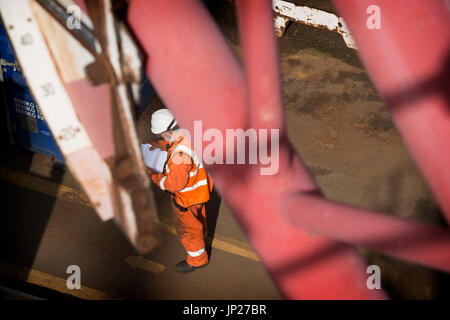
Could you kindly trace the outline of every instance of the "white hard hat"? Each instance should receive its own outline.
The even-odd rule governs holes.
[[[170,110],[166,109],[159,109],[152,114],[151,123],[151,132],[155,134],[159,134],[164,132],[173,128],[177,125],[177,122],[174,117]]]

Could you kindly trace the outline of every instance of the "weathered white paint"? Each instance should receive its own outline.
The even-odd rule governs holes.
[[[121,66],[120,55],[117,38],[116,31],[115,19],[112,10],[111,0],[105,0],[104,2],[106,34],[108,40],[107,43],[107,51],[106,53],[111,63],[113,69],[118,79],[122,78],[122,71]]]
[[[93,31],[94,27],[91,20],[88,15],[86,15],[81,9],[81,22],[91,29],[92,29]],[[71,6],[76,5],[75,1],[71,0],[56,0],[61,6],[65,8],[69,8]]]
[[[291,2],[279,0],[273,0],[273,9],[276,15],[275,26],[280,35],[279,29],[283,22],[284,21],[276,18],[282,17],[308,25],[316,27],[325,28],[339,33],[343,38],[347,46],[354,49],[357,49],[356,45],[351,35],[342,18],[328,12],[305,6],[297,6]]]
[[[120,40],[120,47],[122,59],[123,72],[131,78],[131,91],[133,100],[136,105],[140,105],[141,70],[142,72],[142,60],[138,48],[129,33],[126,27],[123,23],[118,23],[118,28]]]
[[[68,154],[91,146],[91,142],[77,116],[58,73],[49,50],[40,31],[40,27],[34,17],[29,1],[25,0],[7,1],[2,0],[0,4],[1,14],[8,34],[29,86],[38,105],[62,152]]]
[[[290,20],[290,19],[284,17],[279,15],[276,15],[275,18],[275,27],[277,34],[278,37],[282,37],[285,31],[285,29]]]
[[[113,210],[110,192],[110,181],[104,173],[105,164],[92,144],[90,139],[78,117],[71,101],[66,91],[62,78],[64,73],[67,79],[78,78],[79,74],[76,69],[68,72],[63,65],[59,65],[53,60],[58,60],[52,54],[41,32],[44,27],[40,23],[46,20],[46,14],[39,10],[32,10],[30,0],[0,0],[0,12],[13,47],[31,92],[57,143],[66,160],[68,166],[82,186],[102,220],[113,218]],[[53,48],[57,51],[61,48]]]
[[[128,126],[128,130],[127,132],[130,139],[132,149],[130,150],[133,155],[133,157],[136,162],[137,168],[142,178],[142,180],[145,186],[149,186],[150,182],[146,173],[146,168],[143,161],[139,140],[137,136],[133,116],[131,112],[131,107],[130,102],[127,96],[125,84],[120,84],[117,89],[120,101],[119,104],[121,108],[120,112],[123,114],[124,118],[122,118],[122,121],[126,121]]]
[[[62,78],[63,83],[70,83],[81,79],[85,77],[85,67],[95,60],[91,53],[84,48],[76,39],[72,37],[68,31],[63,27],[44,9],[36,2],[34,0],[31,4],[31,8],[34,13],[35,18],[38,19],[42,34],[45,39],[50,51],[58,71]]]
[[[121,186],[117,185],[119,195],[121,204],[121,209],[124,217],[123,224],[123,229],[127,236],[129,238],[133,245],[137,246],[137,226],[136,217],[133,208],[132,200],[129,193]]]

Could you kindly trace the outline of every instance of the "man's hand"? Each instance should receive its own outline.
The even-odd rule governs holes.
[[[148,149],[151,151],[156,149],[160,149],[162,151],[168,151],[165,148],[166,142],[163,140],[156,140],[158,141],[153,141],[149,143],[152,146]]]

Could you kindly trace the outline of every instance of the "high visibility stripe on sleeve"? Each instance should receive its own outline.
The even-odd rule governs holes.
[[[191,149],[187,147],[182,145],[177,145],[179,146],[176,146],[173,152],[173,154],[174,154],[179,151],[180,151],[188,155],[193,158],[194,161],[197,167],[198,167],[202,164],[201,163],[195,154]]]
[[[190,172],[189,175],[191,177],[195,176],[198,172],[199,169],[202,168],[203,168],[203,164],[201,162],[199,167],[198,165],[196,169],[194,172]]]
[[[159,184],[161,189],[164,190],[166,190],[164,186],[164,183],[167,177],[166,175],[165,177],[164,177],[161,179]]]
[[[207,179],[203,179],[205,180],[201,180],[194,185],[190,187],[187,187],[180,191],[180,192],[184,192],[191,191],[201,186],[206,185],[207,185],[208,182]]]
[[[199,168],[203,168],[203,164],[201,162],[199,167],[198,165],[196,169],[194,172],[190,172],[189,175],[191,177],[195,176],[198,172]],[[166,171],[166,174],[169,174],[170,170],[167,166],[165,173]]]
[[[201,255],[205,250],[205,248],[203,248],[197,251],[191,252],[192,251],[187,251],[188,254],[193,257],[197,257]]]
[[[193,159],[196,166],[196,170],[192,172],[189,173],[190,178],[191,177],[195,176],[200,168],[203,168],[203,165],[192,150],[191,149],[187,147],[182,145],[177,145],[179,146],[175,147],[173,154],[180,151],[188,155]]]

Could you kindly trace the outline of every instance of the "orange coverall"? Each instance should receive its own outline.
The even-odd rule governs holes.
[[[205,241],[207,237],[207,230],[205,204],[199,204],[188,207],[186,213],[177,208],[172,200],[173,217],[176,230],[181,243],[187,252],[187,257],[186,262],[191,265],[196,267],[204,265],[208,262],[208,257],[205,246]],[[185,157],[179,161],[173,161],[168,165],[169,174],[165,175],[162,173],[152,173],[151,178],[156,185],[160,186],[160,182],[165,176],[164,187],[168,192],[173,193],[178,192],[186,187],[189,177],[189,173],[192,169],[193,165],[190,157],[182,153],[178,153],[173,157]],[[169,142],[161,140],[156,143],[160,149],[165,150]]]

